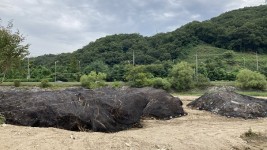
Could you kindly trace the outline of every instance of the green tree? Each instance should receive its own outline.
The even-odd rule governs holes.
[[[127,69],[127,65],[120,64],[118,65],[114,65],[110,70],[108,73],[108,80],[111,81],[124,81],[125,79],[124,80],[124,76],[126,73]]]
[[[172,84],[172,87],[177,90],[181,91],[186,90],[188,90],[194,87],[194,81],[193,79],[194,71],[190,65],[186,62],[182,62],[173,66],[173,67],[170,73],[170,80]]]
[[[82,75],[80,79],[81,85],[84,87],[88,87],[86,88],[92,89],[100,87],[105,86],[105,80],[107,76],[105,73],[100,73],[102,72],[97,73],[94,71],[93,71],[87,75]]]
[[[236,80],[237,86],[238,86],[243,89],[253,89],[264,90],[266,88],[267,80],[266,82],[266,77],[264,75],[257,72],[252,71],[247,69],[243,69],[237,74],[237,78]]]
[[[7,26],[8,27],[2,26],[0,23],[0,71],[2,72],[3,76],[1,82],[3,82],[5,78],[7,72],[13,67],[18,67],[18,63],[23,60],[23,58],[29,54],[28,50],[29,44],[23,45],[23,43],[25,39],[22,34],[18,31],[14,32],[12,31],[13,23],[11,22],[9,22]]]
[[[109,68],[108,65],[107,65],[102,61],[95,61],[91,63],[87,66],[86,67],[84,70],[85,73],[87,74],[93,71],[97,73],[100,72],[104,73],[108,73]]]
[[[150,81],[152,81],[149,79],[153,78],[153,75],[151,73],[147,72],[145,72],[145,66],[141,65],[142,66],[137,66],[129,68],[128,72],[126,74],[126,79],[128,82],[130,86],[135,87],[143,87],[148,86],[150,85]]]

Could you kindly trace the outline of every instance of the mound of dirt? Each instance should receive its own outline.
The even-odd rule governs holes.
[[[221,90],[223,91],[219,91],[207,93],[187,105],[189,107],[201,110],[205,110],[210,111],[217,114],[229,117],[239,117],[247,119],[251,119],[261,117],[267,117],[267,101],[263,99],[256,98],[239,94],[232,91],[227,91]]]
[[[167,119],[184,115],[186,114],[183,109],[181,100],[172,96],[164,91],[151,88],[144,88],[140,89],[130,88],[123,89],[105,88],[94,90],[90,90],[81,88],[77,89],[70,89],[54,91],[4,91],[0,92],[0,113],[6,117],[6,123],[11,124],[38,127],[54,127],[77,131],[82,130],[88,130],[106,132],[114,132],[130,128],[137,125],[140,126],[139,122],[141,117],[154,117],[160,119]]]

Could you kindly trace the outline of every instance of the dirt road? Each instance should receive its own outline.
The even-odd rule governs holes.
[[[38,128],[7,125],[0,126],[0,150],[92,150],[118,149],[133,150],[157,149],[164,150],[226,150],[235,149],[233,150],[252,149],[267,149],[264,144],[251,146],[245,141],[240,138],[239,136],[250,129],[254,132],[259,132],[267,134],[267,118],[262,119],[248,120],[222,117],[205,111],[191,110],[184,106],[189,115],[165,121],[159,120],[143,120],[144,127],[139,129],[132,129],[115,133],[78,132],[74,132],[53,128]],[[183,101],[185,105],[197,97],[180,97]]]

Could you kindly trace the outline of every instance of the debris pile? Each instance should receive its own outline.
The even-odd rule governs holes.
[[[127,129],[136,126],[140,126],[140,117],[154,117],[158,119],[169,119],[173,117],[183,116],[185,113],[182,107],[182,103],[180,99],[172,96],[165,91],[151,88],[123,88],[119,89],[109,88],[103,88],[94,90],[90,90],[81,88],[75,88],[73,89],[69,89],[53,91],[0,91],[0,114],[4,115],[6,119],[6,123],[11,124],[38,127],[56,127],[75,131],[88,130],[104,132],[114,132]]]
[[[201,110],[205,110],[210,111],[217,114],[229,117],[239,117],[247,119],[250,119],[262,117],[267,117],[267,100],[263,99],[256,98],[244,95],[239,94],[232,91],[222,90],[220,91],[210,92],[205,94],[187,105],[189,107]]]

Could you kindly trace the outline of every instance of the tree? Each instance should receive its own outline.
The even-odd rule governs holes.
[[[193,79],[194,71],[190,65],[186,62],[182,62],[173,66],[173,67],[170,73],[170,80],[174,89],[181,91],[186,90],[188,90],[194,87]]]
[[[135,66],[131,68],[127,68],[129,69],[126,74],[126,80],[127,80],[129,85],[132,87],[143,87],[148,86],[151,84],[149,83],[151,78],[153,78],[153,75],[150,73],[145,71],[145,66],[141,65],[139,66]]]
[[[12,21],[10,21],[7,26],[8,27],[2,26],[0,23],[0,70],[3,75],[1,82],[3,82],[5,78],[7,72],[13,67],[17,67],[19,62],[23,60],[23,58],[29,54],[28,50],[29,44],[24,45],[21,43],[23,43],[25,39],[23,35],[18,31],[17,31],[13,33],[12,29],[13,25]]]
[[[101,72],[103,73],[107,73],[109,69],[108,65],[106,64],[102,61],[96,60],[98,61],[95,61],[91,63],[87,66],[86,67],[84,70],[85,73],[87,74],[91,72],[91,71],[95,71],[96,73]]]

